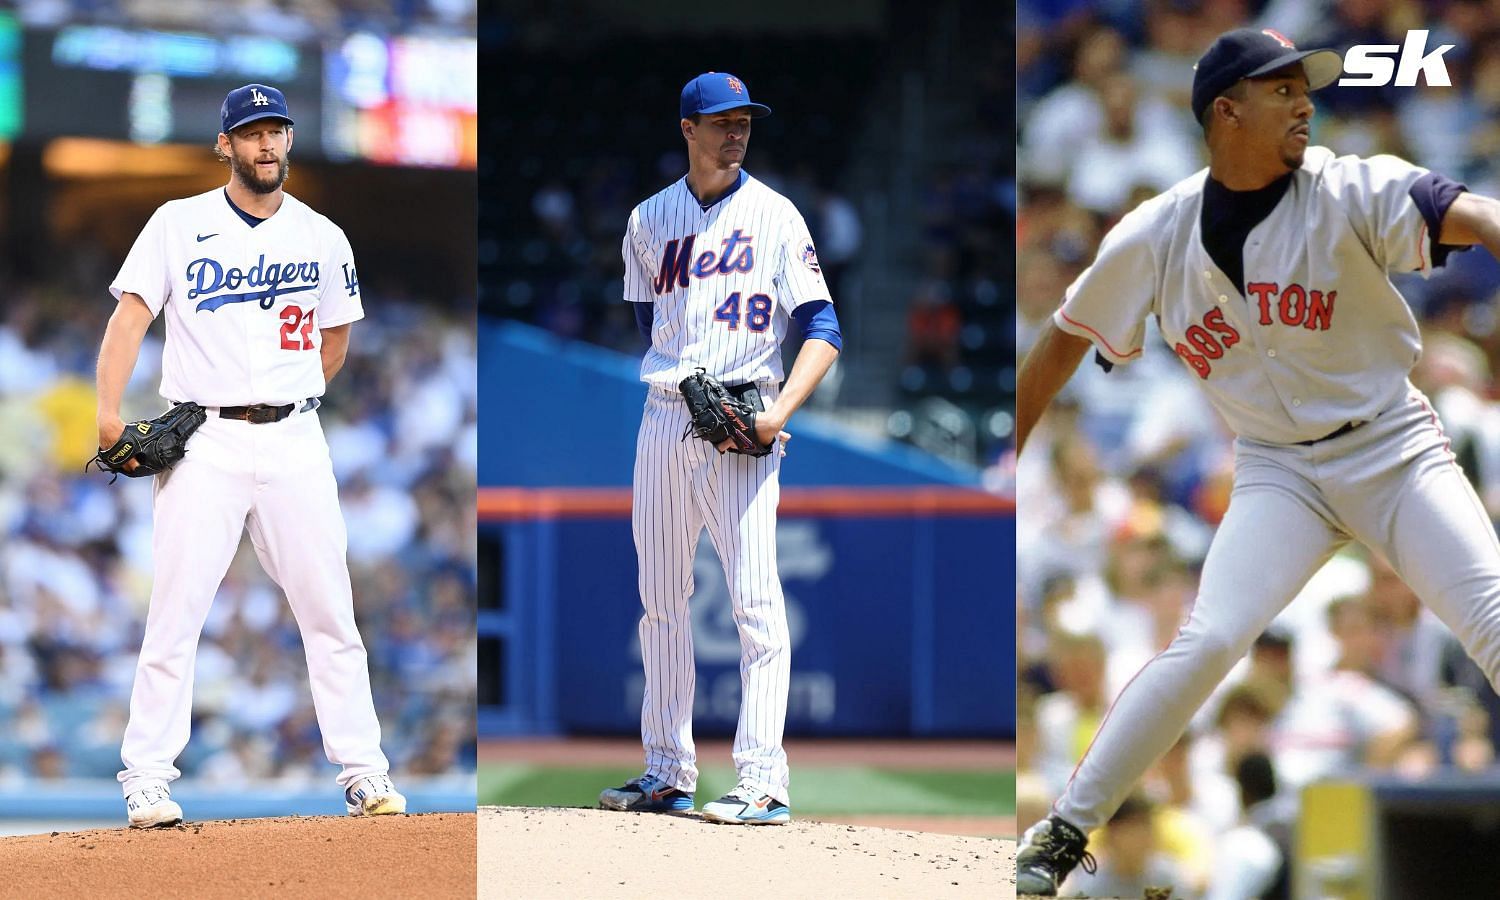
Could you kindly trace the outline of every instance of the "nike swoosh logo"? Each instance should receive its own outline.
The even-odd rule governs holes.
[[[197,242],[202,242],[213,237],[217,236],[217,233],[210,233],[212,234],[202,235],[201,234],[196,237]]]
[[[754,801],[754,806],[759,809],[763,810],[767,808],[771,798],[767,797],[762,800]]]

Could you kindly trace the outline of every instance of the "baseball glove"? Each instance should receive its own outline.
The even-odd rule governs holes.
[[[142,477],[156,475],[169,469],[185,456],[187,440],[206,421],[206,411],[196,403],[186,402],[174,406],[160,416],[153,419],[127,423],[121,436],[110,448],[101,448],[90,462],[101,470],[129,477]],[[128,472],[125,467],[130,460],[136,460],[136,467]]]
[[[731,451],[757,457],[768,455],[772,448],[757,442],[755,424],[758,408],[733,392],[701,368],[681,381],[679,389],[688,407],[690,420],[683,437],[690,433],[716,446],[727,440],[732,441]]]

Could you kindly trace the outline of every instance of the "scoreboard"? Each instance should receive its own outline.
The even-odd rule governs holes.
[[[171,142],[210,145],[218,132],[220,103],[231,89],[250,82],[268,83],[284,91],[294,118],[298,153],[388,165],[473,169],[477,161],[477,44],[474,37],[350,35],[325,46],[254,35],[215,35],[81,24],[57,29],[22,29],[11,16],[0,13],[0,138],[98,137],[147,144]]]
[[[330,156],[353,157],[386,164],[475,168],[477,160],[477,43],[471,38],[415,37],[386,38],[368,34],[354,34],[327,52],[325,71],[326,149]]]
[[[254,80],[282,88],[296,121],[298,144],[316,153],[320,147],[321,98],[317,51],[277,39],[251,36],[224,37],[101,26],[72,26],[53,31],[27,30],[22,41],[25,88],[23,135],[37,137],[77,136],[125,139],[141,143],[181,142],[211,144],[219,129],[218,110],[227,91]]]

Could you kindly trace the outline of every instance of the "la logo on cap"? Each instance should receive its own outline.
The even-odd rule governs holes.
[[[1262,33],[1272,38],[1284,47],[1290,49],[1296,49],[1295,45],[1286,37],[1278,31],[1271,29],[1263,29]]]
[[[256,88],[252,88],[252,101],[254,106],[265,106],[270,105],[269,98]]]

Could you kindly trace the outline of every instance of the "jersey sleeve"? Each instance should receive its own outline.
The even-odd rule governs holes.
[[[649,247],[643,239],[639,213],[639,209],[632,211],[622,243],[622,254],[625,270],[623,297],[626,301],[640,303],[652,303],[655,299],[653,280],[648,270]]]
[[[1429,249],[1433,267],[1444,266],[1449,255],[1454,252],[1464,252],[1472,249],[1472,245],[1453,245],[1441,243],[1440,238],[1447,212],[1458,196],[1468,190],[1467,185],[1455,181],[1435,172],[1428,171],[1415,182],[1409,192],[1410,196],[1427,224]]]
[[[1430,273],[1434,263],[1428,223],[1411,194],[1412,189],[1428,170],[1394,156],[1378,155],[1366,159],[1348,156],[1330,161],[1326,176],[1355,230],[1378,264],[1389,271]]]
[[[1054,322],[1062,331],[1090,340],[1107,361],[1117,364],[1129,362],[1141,356],[1145,335],[1145,323],[1154,301],[1156,278],[1155,252],[1151,242],[1152,217],[1147,214],[1150,207],[1142,206],[1126,216],[1105,236],[1094,261],[1066,290],[1063,303],[1054,316]]]
[[[166,217],[165,206],[156,210],[138,236],[116,276],[108,289],[117,302],[126,292],[140,295],[154,316],[160,313],[170,293],[171,280],[166,257]]]
[[[789,314],[804,303],[816,300],[832,300],[818,261],[814,244],[809,230],[800,214],[792,209],[791,218],[783,227],[775,254],[777,267],[776,282],[780,304]]]
[[[330,242],[331,251],[325,255],[326,265],[318,300],[317,319],[319,328],[335,327],[356,321],[364,317],[358,276],[350,244],[343,230],[329,223],[333,233]]]

